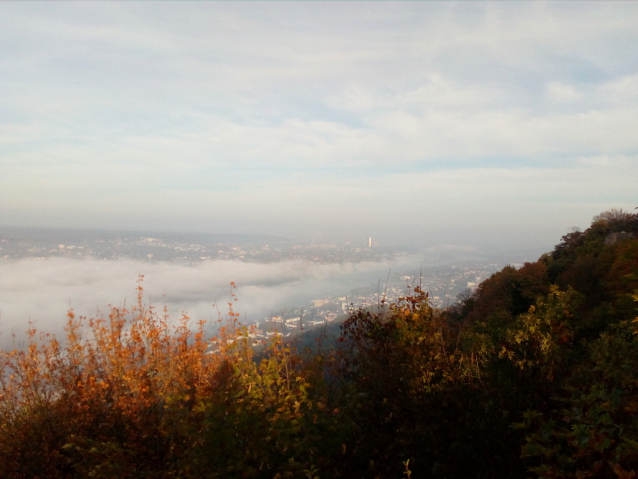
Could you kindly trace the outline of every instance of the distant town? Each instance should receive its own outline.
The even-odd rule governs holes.
[[[458,296],[463,293],[471,293],[483,279],[485,279],[502,267],[497,264],[469,263],[458,265],[447,265],[429,269],[427,276],[420,277],[418,272],[414,275],[389,275],[387,284],[378,284],[352,291],[347,295],[337,295],[320,298],[301,308],[275,312],[269,317],[264,317],[252,336],[257,340],[264,339],[276,332],[287,336],[301,332],[306,329],[330,324],[336,320],[342,320],[349,312],[362,308],[369,309],[374,312],[382,309],[384,304],[391,303],[411,293],[415,287],[422,287],[428,294],[433,304],[438,307],[446,307],[456,302]]]
[[[397,254],[386,248],[373,247],[372,238],[367,238],[359,244],[335,244],[325,243],[295,244],[283,238],[269,236],[162,233],[150,233],[49,229],[0,227],[0,260],[12,260],[24,258],[45,259],[51,257],[63,257],[81,259],[115,260],[123,257],[145,261],[166,261],[192,264],[209,260],[233,260],[263,262],[272,262],[288,260],[299,260],[320,264],[343,262],[376,261]]]

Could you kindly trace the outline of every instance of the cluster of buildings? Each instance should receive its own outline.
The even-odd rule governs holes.
[[[420,281],[424,291],[428,293],[430,299],[435,307],[445,307],[457,301],[457,297],[468,290],[473,291],[481,281],[500,269],[502,265],[495,263],[484,264],[480,263],[469,263],[465,264],[442,266],[428,271],[427,276],[420,277],[396,274],[389,279],[388,285],[379,287],[379,282],[368,287],[352,291],[348,295],[326,297],[314,300],[306,305],[281,314],[264,317],[258,325],[257,339],[266,339],[269,333],[275,331],[285,336],[305,329],[329,324],[337,320],[341,320],[354,310],[365,308],[373,311],[382,309],[384,303],[392,303],[412,293]]]
[[[232,260],[262,262],[274,262],[288,260],[298,260],[318,264],[341,262],[373,261],[392,256],[393,252],[372,247],[373,243],[371,238],[364,244],[360,245],[324,243],[298,244],[279,238],[248,235],[179,234],[175,233],[155,234],[151,236],[133,232],[117,232],[69,230],[47,230],[12,228],[0,228],[0,259],[5,261],[25,258],[46,259],[52,257],[61,257],[81,259],[115,260],[121,258],[127,258],[150,262],[165,261],[193,264],[211,260]]]

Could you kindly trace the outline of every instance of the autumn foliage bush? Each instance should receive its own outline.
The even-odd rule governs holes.
[[[299,475],[315,461],[312,457],[316,444],[311,433],[312,428],[330,427],[323,418],[327,406],[311,396],[307,379],[314,371],[310,361],[301,366],[301,355],[277,339],[270,345],[270,354],[260,362],[254,362],[249,328],[240,324],[230,302],[228,316],[221,320],[215,337],[208,337],[205,322],[200,320],[193,331],[186,315],[174,326],[166,313],[160,314],[144,304],[140,280],[137,305],[130,310],[112,308],[108,318],[79,318],[69,312],[64,346],[55,338],[30,328],[26,348],[2,352],[0,378],[0,471],[3,478],[132,477],[265,477]]]

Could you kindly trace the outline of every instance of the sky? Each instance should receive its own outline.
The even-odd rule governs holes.
[[[638,205],[638,2],[1,2],[0,11],[0,225],[267,234],[314,241],[359,241],[372,235],[380,245],[398,243],[494,245],[551,248],[571,226],[587,227],[594,215],[613,207],[631,209]]]

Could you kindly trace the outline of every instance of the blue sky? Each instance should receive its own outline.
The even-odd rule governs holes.
[[[304,239],[364,241],[370,235],[381,241],[538,247],[549,250],[571,226],[587,227],[593,215],[612,207],[638,207],[638,2],[91,2],[4,2],[0,3],[0,224],[8,225],[197,231],[272,234]]]

